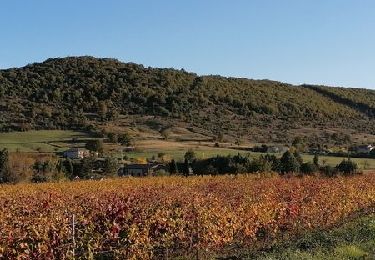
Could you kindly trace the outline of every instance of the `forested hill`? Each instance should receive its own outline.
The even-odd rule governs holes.
[[[250,129],[267,130],[269,134],[281,138],[283,132],[301,127],[327,127],[347,129],[353,128],[365,133],[373,133],[375,118],[375,91],[362,89],[331,88],[320,86],[295,86],[274,81],[231,78],[216,76],[202,76],[182,70],[151,68],[132,63],[123,63],[113,59],[101,59],[90,57],[70,57],[64,58],[49,59],[44,62],[32,64],[19,68],[0,70],[0,131],[30,129],[83,128],[104,121],[116,121],[119,117],[152,116],[173,124],[182,123],[191,128],[201,128],[214,136],[221,132],[228,135],[249,134]]]

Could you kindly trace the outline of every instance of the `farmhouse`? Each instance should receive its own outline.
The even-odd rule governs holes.
[[[63,154],[65,158],[74,159],[80,159],[91,156],[90,155],[90,151],[84,148],[72,148],[64,152],[64,154]]]
[[[122,167],[118,170],[118,175],[121,176],[132,176],[137,177],[153,175],[156,171],[163,169],[164,171],[165,167],[165,166],[160,164],[146,163],[144,164],[129,164]]]
[[[375,150],[375,146],[371,145],[361,145],[356,147],[355,146],[355,151],[358,153],[370,153],[374,148]]]
[[[269,146],[267,149],[267,153],[283,153],[289,150],[289,148],[284,146]]]

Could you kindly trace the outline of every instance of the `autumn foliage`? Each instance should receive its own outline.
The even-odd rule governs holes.
[[[62,183],[8,185],[0,186],[0,258],[13,259],[84,259],[100,256],[122,259],[127,258],[140,258],[145,259],[179,255],[191,256],[203,252],[220,253],[234,246],[256,250],[265,247],[279,240],[287,239],[312,229],[326,229],[358,213],[374,210],[375,202],[375,174],[365,174],[351,177],[325,178],[318,177],[290,178],[275,177],[265,178],[256,178],[252,176],[182,177],[165,177],[134,179],[117,179],[101,181],[89,181]]]

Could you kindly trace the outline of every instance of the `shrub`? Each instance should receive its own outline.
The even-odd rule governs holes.
[[[97,139],[93,140],[89,140],[86,144],[86,147],[88,150],[97,152],[102,153],[103,151],[103,140],[101,139]]]
[[[357,173],[358,166],[357,165],[357,164],[349,159],[347,160],[344,159],[341,163],[336,166],[336,169],[341,173],[344,175],[352,175]]]
[[[280,160],[280,173],[282,174],[291,173],[295,173],[299,172],[300,168],[300,164],[296,157],[290,152],[288,151],[284,153]]]
[[[272,161],[267,160],[267,158],[262,156],[258,158],[256,158],[250,162],[248,169],[248,170],[250,173],[259,172],[268,172],[272,171]]]
[[[324,175],[328,177],[332,177],[336,176],[338,172],[336,168],[328,165],[327,165],[325,166],[324,166],[320,168],[320,172]]]
[[[300,168],[300,172],[303,174],[309,174],[309,175],[314,173],[318,171],[318,168],[314,163],[308,162],[304,163],[303,162]]]

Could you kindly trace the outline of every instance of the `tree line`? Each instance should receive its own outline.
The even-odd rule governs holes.
[[[349,159],[344,159],[334,167],[329,165],[321,164],[319,161],[319,156],[316,154],[311,162],[304,162],[302,157],[297,151],[293,153],[289,151],[287,151],[279,158],[274,155],[268,154],[254,158],[244,155],[239,154],[234,156],[220,156],[204,159],[197,159],[194,152],[191,150],[185,154],[184,162],[177,162],[173,159],[169,164],[170,174],[182,174],[186,176],[191,174],[202,175],[242,174],[247,173],[261,173],[276,172],[283,176],[293,174],[300,176],[307,175],[311,175],[316,173],[320,173],[326,176],[333,177],[340,174],[346,176],[360,173],[358,166],[355,162]]]
[[[112,157],[106,157],[99,160],[94,157],[89,157],[78,160],[74,160],[66,158],[59,158],[54,156],[35,158],[31,158],[24,154],[20,153],[16,153],[10,154],[7,149],[0,150],[0,183],[7,183],[30,182],[39,183],[43,182],[58,181],[80,179],[96,179],[117,176],[118,165],[117,159]]]

